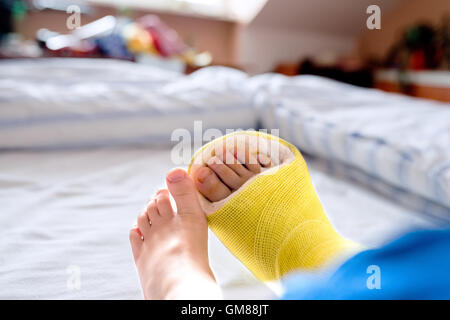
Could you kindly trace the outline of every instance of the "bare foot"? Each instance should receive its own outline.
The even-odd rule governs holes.
[[[138,217],[137,226],[130,231],[130,240],[134,257],[144,294],[146,299],[216,299],[221,298],[220,290],[209,265],[208,252],[208,234],[206,217],[200,206],[196,189],[207,199],[214,202],[225,198],[241,186],[249,179],[271,165],[270,158],[264,154],[251,155],[247,147],[243,155],[231,153],[224,147],[223,152],[210,159],[206,165],[196,169],[192,173],[192,179],[185,171],[178,169],[171,171],[167,176],[167,185],[169,190],[160,190],[149,203],[145,211]],[[176,203],[177,213],[172,209],[169,198],[169,191]]]
[[[167,174],[168,190],[160,190],[148,204],[147,209],[138,217],[137,227],[130,230],[130,238],[134,259],[136,264],[145,298],[150,299],[216,299],[221,298],[220,291],[210,267],[208,257],[208,235],[206,218],[199,205],[194,183],[184,170],[176,169]],[[176,203],[177,213],[172,208],[169,198],[169,191]]]

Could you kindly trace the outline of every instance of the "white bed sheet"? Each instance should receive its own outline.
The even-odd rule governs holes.
[[[142,297],[128,241],[128,231],[138,213],[146,201],[163,183],[165,174],[172,166],[169,149],[149,149],[112,148],[81,151],[3,153],[0,157],[0,299],[138,299]],[[310,164],[313,181],[332,221],[343,235],[367,245],[377,245],[401,232],[411,228],[430,226],[429,221],[377,195],[346,182],[328,176]],[[225,298],[246,299],[259,299],[273,297],[272,291],[258,281],[210,234],[210,254],[213,268],[222,287]],[[68,271],[73,265],[80,270],[81,289],[70,289],[67,285],[70,275]]]

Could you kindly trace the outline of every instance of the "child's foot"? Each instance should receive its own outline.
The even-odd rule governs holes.
[[[201,194],[211,202],[215,202],[224,199],[244,184],[248,180],[255,175],[261,172],[262,168],[267,168],[272,166],[271,161],[269,156],[261,153],[256,154],[250,154],[248,145],[242,155],[236,151],[232,154],[224,145],[223,151],[218,153],[209,160],[205,166],[199,167],[194,169],[191,174],[198,190]]]
[[[138,271],[145,298],[150,299],[209,299],[220,298],[220,291],[209,265],[208,254],[208,235],[206,218],[199,204],[194,183],[184,170],[176,169],[167,175],[168,190],[160,190],[149,203],[145,211],[138,217],[137,226],[130,231],[130,240],[134,258]],[[176,202],[177,212],[172,209],[169,198],[169,191]]]

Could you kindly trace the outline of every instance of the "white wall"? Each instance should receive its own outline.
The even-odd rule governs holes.
[[[255,26],[251,25],[241,29],[237,55],[238,63],[244,66],[252,73],[258,73],[272,71],[279,62],[296,63],[302,58],[308,56],[326,55],[333,54],[337,56],[350,53],[355,49],[356,39],[352,36],[345,36],[310,32],[261,26]]]

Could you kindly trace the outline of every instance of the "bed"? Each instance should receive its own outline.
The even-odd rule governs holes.
[[[310,79],[301,85],[301,79],[291,79],[270,75],[251,78],[239,71],[223,68],[209,68],[188,77],[124,62],[95,60],[49,59],[51,60],[1,62],[0,71],[0,299],[138,299],[142,296],[128,241],[128,231],[146,200],[163,184],[165,173],[174,166],[172,156],[173,130],[180,127],[192,132],[193,120],[202,120],[203,129],[274,128],[273,119],[280,121],[280,136],[293,140],[305,152],[314,184],[332,222],[344,236],[369,246],[377,246],[405,231],[416,228],[443,227],[450,220],[450,210],[444,201],[425,192],[419,192],[366,170],[367,168],[325,155],[302,144],[299,126],[292,127],[286,132],[282,116],[294,108],[295,95],[286,100],[286,84],[296,93],[307,83],[319,81],[323,92],[330,92],[326,85],[337,86],[322,79]],[[210,233],[210,254],[212,266],[226,298],[243,299],[275,298],[279,291],[259,282]],[[392,199],[392,193],[393,187],[398,198],[406,198],[406,202],[427,201],[430,209],[426,212]],[[443,168],[438,178],[443,180],[439,195],[445,194],[449,181]],[[370,91],[374,98],[397,100],[398,96],[386,97],[380,92]],[[75,270],[79,278],[79,286],[70,285]],[[343,92],[353,92],[354,87],[338,87]],[[448,117],[448,111],[442,111],[441,117]],[[446,157],[444,140],[442,160]]]

